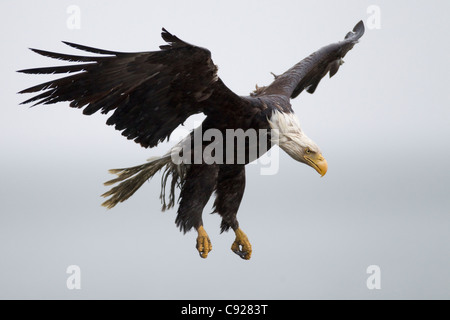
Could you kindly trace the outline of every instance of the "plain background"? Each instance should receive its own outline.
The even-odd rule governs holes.
[[[450,164],[449,23],[450,2],[446,1],[283,1],[8,1],[0,3],[1,46],[0,173],[0,298],[50,299],[350,299],[450,299],[450,199],[449,194]],[[15,70],[61,63],[30,52],[29,47],[77,54],[59,41],[64,40],[117,51],[155,51],[162,42],[160,31],[163,26],[184,40],[210,49],[222,80],[238,94],[247,95],[255,86],[268,84],[273,79],[269,72],[281,73],[320,47],[342,39],[360,19],[368,23],[370,4],[380,8],[380,29],[368,29],[361,41],[345,58],[346,62],[335,77],[323,80],[314,95],[304,93],[292,102],[304,130],[321,148],[329,164],[328,174],[322,178],[313,170],[281,153],[279,172],[274,175],[262,176],[257,165],[248,166],[246,192],[238,216],[241,226],[249,237],[254,249],[251,261],[241,260],[229,250],[235,234],[219,234],[220,219],[207,207],[204,213],[205,227],[213,242],[213,250],[206,260],[200,259],[195,248],[195,231],[184,235],[174,226],[175,210],[160,213],[159,175],[140,189],[131,199],[109,211],[102,207],[100,195],[107,190],[101,183],[111,178],[107,169],[137,165],[168,150],[170,143],[148,151],[129,141],[112,128],[105,125],[105,115],[85,116],[65,103],[31,108],[18,104],[30,96],[20,96],[15,92],[54,77],[18,74]],[[68,290],[66,268],[77,264],[81,269],[81,290]],[[370,264],[381,268],[381,290],[369,290],[366,284]],[[67,9],[71,4],[80,7],[80,29],[69,30]]]

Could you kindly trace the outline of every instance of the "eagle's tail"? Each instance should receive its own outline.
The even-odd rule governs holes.
[[[186,170],[186,166],[183,164],[179,165],[173,164],[170,153],[162,157],[160,157],[149,159],[147,163],[129,168],[117,169],[111,169],[109,172],[117,175],[118,177],[104,183],[107,186],[113,185],[119,182],[121,183],[102,195],[104,197],[111,197],[101,205],[109,209],[112,208],[117,204],[126,200],[134,194],[143,184],[143,183],[151,178],[160,170],[165,167],[161,182],[161,192],[160,197],[163,206],[162,209],[163,211],[174,206],[175,202],[175,190],[176,186],[182,184],[184,180]],[[165,190],[167,181],[170,174],[172,177],[170,193],[168,203],[166,203],[165,196]]]

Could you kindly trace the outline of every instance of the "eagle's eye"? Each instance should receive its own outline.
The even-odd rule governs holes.
[[[310,154],[311,152],[311,150],[307,147],[305,150],[306,155],[307,154]]]

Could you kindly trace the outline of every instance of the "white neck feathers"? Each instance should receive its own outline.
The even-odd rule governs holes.
[[[298,119],[294,113],[286,113],[275,110],[268,121],[272,129],[272,141],[280,146],[285,151],[294,158],[300,157],[306,147],[316,152],[320,152],[318,147],[301,129]]]

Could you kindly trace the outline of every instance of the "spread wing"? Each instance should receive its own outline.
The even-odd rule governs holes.
[[[161,36],[168,44],[160,46],[161,51],[129,53],[104,50],[66,42],[64,43],[74,48],[96,54],[96,56],[78,56],[31,49],[41,55],[61,60],[80,63],[66,66],[48,67],[20,70],[19,72],[30,74],[70,73],[68,76],[31,87],[18,93],[33,93],[44,91],[22,103],[51,104],[63,101],[70,101],[70,107],[83,109],[83,114],[90,115],[98,111],[112,114],[107,121],[107,125],[112,125],[124,135],[145,147],[153,147],[170,136],[171,132],[191,115],[202,112],[207,115],[231,112],[230,104],[238,107],[246,102],[229,90],[217,76],[217,67],[213,64],[209,50],[186,43],[164,29]]]
[[[324,47],[313,53],[280,76],[277,76],[275,81],[261,92],[261,94],[279,94],[287,96],[291,98],[295,98],[304,90],[310,93],[314,93],[321,79],[329,72],[330,77],[336,74],[345,56],[353,47],[363,35],[365,30],[363,22],[361,20],[351,32],[347,33],[344,40]]]

